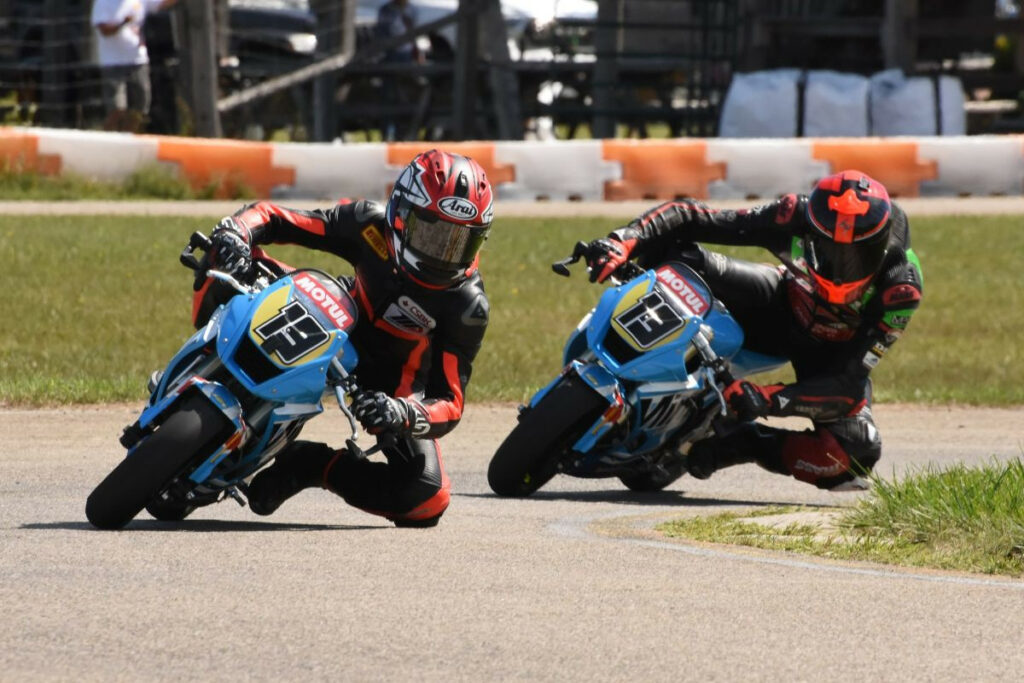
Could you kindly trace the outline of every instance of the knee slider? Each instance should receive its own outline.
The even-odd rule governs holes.
[[[828,429],[849,456],[856,474],[864,474],[872,470],[880,459],[882,450],[882,444],[879,431],[871,420],[859,415],[855,417],[847,419],[828,425]]]

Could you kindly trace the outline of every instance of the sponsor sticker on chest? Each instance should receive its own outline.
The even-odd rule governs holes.
[[[389,324],[397,329],[416,334],[426,334],[436,327],[436,320],[426,312],[424,308],[406,295],[403,295],[389,305],[381,317]]]
[[[384,238],[380,231],[372,224],[362,230],[361,234],[363,238],[375,253],[383,260],[387,260],[388,256],[387,246]]]

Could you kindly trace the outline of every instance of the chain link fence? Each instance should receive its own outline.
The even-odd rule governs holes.
[[[409,39],[414,51],[372,49],[387,36],[377,24],[383,0],[214,0],[214,26],[209,27],[215,58],[210,64],[198,65],[181,15],[191,0],[181,0],[175,7],[149,16],[143,34],[149,52],[152,105],[144,131],[162,134],[196,134],[197,105],[192,87],[200,67],[210,72],[201,75],[214,80],[223,135],[237,138],[312,140],[375,140],[533,137],[547,139],[581,136],[714,136],[719,109],[735,65],[741,18],[738,0],[564,0],[557,2],[503,2],[498,23],[488,21],[491,0],[408,1],[416,26],[441,21],[438,27]],[[0,0],[0,120],[7,123],[99,130],[105,122],[101,75],[96,59],[96,31],[89,21],[93,0]],[[334,66],[310,76],[302,75],[331,60]]]

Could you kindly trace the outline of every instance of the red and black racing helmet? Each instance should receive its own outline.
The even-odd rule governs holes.
[[[413,278],[431,286],[446,287],[459,283],[475,271],[479,251],[487,237],[492,221],[492,188],[482,167],[475,161],[467,157],[434,149],[416,156],[402,172],[396,182],[386,208],[386,219],[391,229],[391,246],[400,268]]]
[[[807,214],[812,226],[807,236],[805,247],[806,262],[819,294],[829,303],[848,304],[861,297],[880,267],[886,252],[890,230],[891,203],[885,187],[865,174],[855,170],[846,170],[820,180],[810,195],[807,204]]]

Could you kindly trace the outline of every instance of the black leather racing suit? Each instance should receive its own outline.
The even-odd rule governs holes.
[[[677,257],[698,270],[745,331],[745,348],[790,359],[797,379],[773,395],[770,415],[810,417],[815,430],[798,432],[762,426],[738,432],[723,448],[744,451],[766,469],[826,488],[840,486],[873,467],[881,456],[881,440],[872,418],[870,372],[902,334],[922,295],[922,278],[919,261],[911,249],[907,216],[893,203],[890,238],[885,260],[862,299],[848,305],[827,304],[816,296],[803,257],[803,239],[811,228],[806,212],[807,197],[792,194],[751,210],[716,211],[695,200],[669,201],[652,209],[610,235],[623,242],[636,240],[631,253],[645,266]],[[783,265],[756,264],[703,249],[695,242],[763,247],[773,253]]]
[[[359,307],[359,320],[350,337],[360,357],[356,373],[361,388],[408,399],[414,409],[413,438],[398,441],[399,452],[388,452],[388,464],[356,459],[302,442],[296,443],[323,460],[321,483],[358,508],[396,520],[413,521],[438,517],[448,506],[450,487],[435,439],[455,428],[462,414],[466,387],[488,323],[489,306],[480,275],[473,266],[464,280],[446,289],[418,282],[399,270],[387,242],[388,234],[383,207],[374,201],[344,202],[326,210],[289,210],[264,201],[249,205],[232,215],[240,231],[248,233],[252,247],[272,243],[293,243],[338,255],[354,266],[355,277],[342,278]],[[197,293],[194,314],[196,326],[202,325],[226,294],[216,293],[221,283],[209,284]]]

